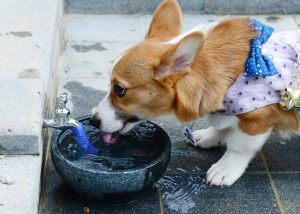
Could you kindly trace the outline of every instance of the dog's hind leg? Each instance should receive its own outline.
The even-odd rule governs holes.
[[[238,129],[233,130],[228,136],[227,141],[227,150],[221,159],[216,163],[211,166],[207,173],[207,183],[211,185],[222,186],[229,186],[233,184],[244,172],[249,162],[261,148],[264,144],[274,128],[270,127],[267,132],[253,136],[247,134]]]
[[[194,137],[196,141],[197,142],[195,146],[197,147],[204,148],[208,148],[215,147],[223,145],[226,141],[227,136],[229,132],[229,129],[225,129],[219,130],[211,126],[212,127],[210,127],[206,129],[197,130],[193,132]]]

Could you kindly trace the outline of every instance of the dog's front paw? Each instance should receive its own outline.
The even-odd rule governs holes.
[[[202,148],[208,148],[220,146],[224,144],[226,139],[225,135],[224,130],[218,130],[213,127],[208,127],[210,128],[199,130],[197,130],[193,132],[194,137],[196,141],[197,142],[195,146]]]
[[[246,166],[245,166],[237,161],[235,164],[231,163],[228,163],[221,159],[215,164],[213,164],[207,173],[207,183],[211,186],[221,186],[219,187],[226,186],[230,186],[235,183],[236,180],[242,175],[245,170]]]

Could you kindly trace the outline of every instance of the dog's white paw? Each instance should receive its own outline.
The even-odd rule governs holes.
[[[235,183],[236,180],[243,174],[244,170],[245,169],[239,170],[241,169],[234,169],[227,167],[222,166],[218,166],[218,164],[214,164],[209,170],[207,173],[207,184],[211,185],[212,186],[221,186],[219,187],[226,186],[230,186]]]
[[[197,147],[204,148],[208,148],[220,146],[224,144],[226,140],[226,136],[224,132],[226,131],[222,130],[218,130],[213,127],[208,127],[210,128],[199,130],[197,130],[193,132],[194,137],[196,142],[197,142],[195,146]]]
[[[207,184],[211,185],[212,186],[221,186],[219,187],[226,186],[230,186],[235,183],[235,181],[239,179],[240,177],[244,172],[246,168],[247,164],[240,163],[239,162],[238,160],[234,161],[234,162],[223,159],[221,159],[215,164],[213,164],[207,173]]]
[[[252,136],[242,132],[238,129],[227,134],[227,150],[220,160],[216,163],[211,166],[207,173],[207,184],[218,186],[230,186],[241,177],[250,161],[261,148],[268,137],[271,133],[272,127],[266,132],[255,136]]]

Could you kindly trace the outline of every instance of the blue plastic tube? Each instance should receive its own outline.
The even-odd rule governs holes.
[[[72,131],[75,138],[80,148],[84,150],[87,154],[94,154],[98,152],[98,148],[95,147],[89,140],[87,136],[86,132],[82,123],[80,122],[79,121],[79,125],[75,127],[72,128]]]

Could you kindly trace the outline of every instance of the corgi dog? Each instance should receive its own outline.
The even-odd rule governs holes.
[[[224,96],[235,97],[236,102],[243,99],[243,94],[254,88],[260,89],[261,87],[249,86],[238,89],[232,87],[239,78],[246,83],[251,81],[245,80],[245,64],[251,53],[251,45],[253,40],[260,36],[249,18],[237,18],[225,20],[212,24],[206,28],[197,27],[181,35],[182,17],[181,10],[176,0],[164,0],[158,7],[155,12],[145,39],[120,55],[113,64],[110,80],[110,90],[105,97],[96,108],[90,120],[91,124],[103,131],[103,138],[106,143],[115,143],[118,134],[123,134],[129,131],[143,120],[156,120],[165,121],[173,124],[187,122],[204,118],[209,128],[195,131],[193,133],[197,147],[208,148],[219,146],[226,143],[227,149],[223,157],[207,171],[207,183],[216,186],[230,186],[243,174],[249,162],[262,147],[270,135],[272,131],[285,138],[295,133],[299,133],[299,119],[295,110],[283,110],[278,101],[240,114],[224,114]],[[277,74],[267,78],[281,79],[281,75]],[[229,92],[230,91],[240,90],[236,96]],[[258,77],[251,77],[255,82]],[[254,93],[264,93],[262,90]],[[258,78],[265,79],[264,75]],[[240,106],[238,110],[244,110]]]

